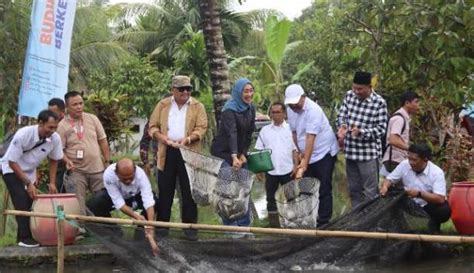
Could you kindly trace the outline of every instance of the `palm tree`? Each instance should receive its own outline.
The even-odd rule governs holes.
[[[205,42],[206,40],[206,49],[208,57],[211,79],[211,83],[213,94],[215,117],[216,123],[219,124],[221,111],[224,105],[229,96],[230,87],[226,53],[222,36],[222,31],[219,16],[217,12],[217,5],[216,0],[200,0],[200,9],[202,20],[202,26]]]

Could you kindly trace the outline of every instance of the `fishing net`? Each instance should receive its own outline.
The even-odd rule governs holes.
[[[286,228],[315,228],[317,223],[318,210],[319,204],[319,189],[320,183],[317,179],[309,177],[304,177],[304,178],[288,182],[280,187],[275,194],[275,197],[279,214],[280,226]]]
[[[207,156],[185,148],[180,148],[181,153],[183,158],[190,183],[191,193],[194,200],[197,205],[204,206],[211,205],[210,196],[212,195],[217,179],[217,175],[223,161],[222,159],[215,157]]]
[[[123,228],[119,233],[116,226],[107,226],[89,223],[86,228],[93,233],[97,239],[101,240],[120,261],[124,262],[131,272],[266,272],[300,270],[317,270],[324,264],[353,271],[355,267],[367,269],[386,267],[408,263],[413,265],[416,261],[451,256],[445,245],[433,243],[391,240],[348,238],[281,236],[265,236],[256,234],[255,238],[245,238],[237,239],[229,238],[219,232],[199,231],[199,241],[188,241],[182,238],[182,230],[172,230],[169,236],[162,238],[158,236],[160,253],[157,257],[152,256],[146,239],[142,236],[125,236],[131,232],[122,231],[133,227]],[[376,199],[361,205],[353,211],[321,228],[326,230],[418,233],[422,232],[427,223],[427,218],[420,208],[411,204],[405,194],[393,192],[386,197]]]
[[[245,169],[234,170],[232,167],[224,167],[219,170],[217,182],[215,186],[215,190],[213,192],[213,204],[217,212],[221,217],[229,220],[233,220],[241,218],[248,212],[250,193],[254,179],[254,175],[249,171]]]

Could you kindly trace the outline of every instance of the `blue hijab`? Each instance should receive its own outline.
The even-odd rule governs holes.
[[[244,102],[241,97],[245,86],[246,85],[252,83],[246,78],[239,78],[235,83],[232,89],[232,93],[231,94],[232,98],[226,102],[224,106],[222,111],[229,110],[231,110],[237,112],[243,112],[249,109],[250,105]]]

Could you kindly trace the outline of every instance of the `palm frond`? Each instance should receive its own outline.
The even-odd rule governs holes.
[[[71,51],[71,61],[70,59],[72,76],[77,77],[79,81],[85,81],[86,77],[90,72],[98,70],[101,71],[107,71],[118,61],[131,56],[129,52],[123,48],[120,44],[112,42],[98,42],[96,43],[92,43],[82,47],[75,49]]]

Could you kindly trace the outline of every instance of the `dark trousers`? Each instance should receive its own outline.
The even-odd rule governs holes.
[[[22,181],[13,173],[3,174],[3,180],[4,180],[8,190],[11,197],[12,202],[16,210],[26,211],[30,211],[32,204],[33,200],[29,196]],[[17,241],[22,241],[29,238],[32,238],[30,227],[30,217],[20,216],[16,216],[17,226],[18,226],[17,233]]]
[[[422,208],[427,212],[430,217],[429,227],[430,231],[439,231],[441,223],[448,221],[451,215],[451,210],[448,202],[446,201],[442,204],[435,204],[429,203]]]
[[[273,175],[266,173],[266,177],[265,186],[266,191],[267,211],[270,212],[275,212],[277,211],[277,207],[275,198],[275,194],[277,190],[280,185],[284,185],[292,180],[291,173],[290,173],[283,175]]]
[[[320,182],[319,195],[319,205],[317,225],[321,226],[329,222],[332,216],[333,205],[332,186],[332,176],[335,165],[336,160],[336,156],[331,156],[329,152],[322,159],[311,164],[309,164],[308,168],[304,175],[304,176],[309,177],[313,177],[317,178]]]
[[[183,223],[197,223],[197,206],[191,195],[190,184],[188,176],[182,156],[179,149],[168,146],[166,152],[166,159],[164,169],[163,171],[158,170],[158,178],[159,200],[157,220],[170,222],[171,212],[176,185],[176,179],[179,178],[179,185],[181,190],[182,200],[181,215]]]
[[[105,188],[95,193],[93,197],[87,202],[87,206],[95,216],[102,217],[111,217],[110,212],[116,209],[121,209],[119,208],[115,208],[111,198],[108,193]],[[126,205],[134,209],[138,209],[142,210],[142,215],[148,220],[155,220],[153,219],[148,219],[146,209],[144,208],[142,198],[140,193],[133,196],[124,200]],[[158,200],[154,192],[153,196],[155,200],[155,214],[158,207]]]

